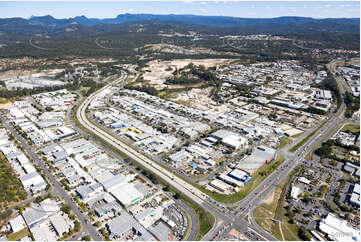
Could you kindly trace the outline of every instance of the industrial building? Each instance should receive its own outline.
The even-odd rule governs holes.
[[[228,173],[228,177],[229,176],[239,181],[244,182],[246,181],[249,176],[247,172],[238,169],[234,169],[232,172]]]
[[[301,192],[301,189],[299,187],[293,186],[292,185],[291,192],[291,198],[295,200],[298,200],[298,197]]]
[[[252,153],[251,155],[244,157],[246,158],[241,159],[236,168],[242,170],[246,172],[250,175],[254,174],[263,164],[271,162],[276,156],[276,150],[265,146],[258,146]]]
[[[222,181],[217,179],[212,180],[209,184],[212,187],[218,190],[223,193],[229,192],[233,191],[233,187]]]
[[[346,220],[342,220],[335,215],[330,213],[327,216],[320,221],[319,226],[320,231],[321,231],[326,234],[329,239],[335,241],[360,241],[360,231],[355,229],[348,225]]]
[[[111,220],[106,224],[106,226],[110,234],[109,238],[116,240],[137,240],[152,241],[156,241],[156,240],[152,234],[151,234],[134,219],[133,217],[123,210],[118,216]]]
[[[10,220],[9,221],[9,225],[10,225],[13,232],[14,233],[15,233],[22,230],[26,227],[26,224],[22,216],[20,215],[18,215],[18,216]]]

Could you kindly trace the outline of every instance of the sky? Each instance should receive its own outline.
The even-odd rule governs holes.
[[[0,18],[19,17],[28,18],[32,16],[36,16],[51,15],[56,18],[68,18],[83,15],[94,18],[115,18],[118,14],[131,13],[172,14],[188,14],[218,16],[227,16],[251,18],[270,18],[284,16],[297,16],[319,18],[360,18],[360,1],[340,1],[336,2],[322,1],[223,1],[194,1],[190,0],[178,1],[142,1],[123,1],[119,2],[111,1],[66,1],[62,2],[56,1],[20,1],[14,2],[0,1]]]

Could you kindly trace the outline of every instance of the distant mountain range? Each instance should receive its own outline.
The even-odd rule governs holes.
[[[64,28],[75,27],[73,26],[90,28],[102,26],[108,29],[116,29],[118,25],[153,22],[168,23],[179,25],[204,27],[219,28],[224,28],[256,30],[262,32],[297,33],[297,32],[310,33],[314,32],[317,33],[323,32],[340,33],[359,33],[360,27],[360,18],[339,18],[317,19],[305,17],[291,17],[265,18],[245,18],[214,16],[182,15],[175,15],[131,14],[121,14],[114,18],[107,18],[103,19],[93,18],[88,18],[85,16],[78,16],[73,18],[63,19],[57,19],[49,15],[43,16],[34,16],[28,19],[20,18],[6,18],[0,19],[0,30],[10,34],[30,35],[38,33],[49,33]],[[104,25],[113,25],[106,27]]]

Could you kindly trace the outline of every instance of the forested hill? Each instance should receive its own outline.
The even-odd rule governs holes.
[[[68,27],[81,26],[92,27],[98,25],[114,25],[130,23],[153,21],[157,21],[176,24],[181,24],[214,27],[249,29],[259,32],[294,33],[318,33],[322,32],[343,33],[359,33],[360,25],[360,18],[339,18],[317,19],[302,17],[296,17],[260,18],[242,18],[218,16],[181,15],[164,15],[142,14],[121,14],[114,18],[99,19],[95,18],[88,18],[84,16],[78,16],[73,18],[63,19],[57,19],[49,15],[43,16],[35,16],[28,19],[20,18],[10,18],[0,19],[0,29],[6,33],[19,34],[29,34],[51,32],[55,30]]]

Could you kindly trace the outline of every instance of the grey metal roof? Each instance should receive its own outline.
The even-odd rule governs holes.
[[[33,173],[26,174],[19,177],[19,178],[22,182],[33,178],[39,176],[40,176],[37,172],[33,172]]]
[[[83,198],[87,197],[87,196],[93,192],[93,190],[87,185],[82,185],[76,188],[76,192]]]
[[[103,181],[103,185],[106,191],[107,190],[108,190],[112,188],[122,184],[126,182],[126,180],[124,176],[121,174],[119,174],[115,176],[104,182]]]
[[[56,160],[60,160],[65,159],[68,155],[66,151],[58,151],[60,152],[55,152],[53,155],[53,156],[55,159]]]
[[[25,209],[25,210],[22,214],[22,215],[28,226],[30,226],[34,224],[42,219],[47,217],[47,213],[39,205],[35,210],[33,207],[29,207]]]
[[[57,149],[55,148],[59,146],[56,144],[52,144],[50,145],[49,145],[41,149],[41,153],[42,152],[45,154],[52,153],[56,151]]]
[[[211,134],[211,136],[216,138],[219,139],[223,139],[231,135],[235,135],[237,134],[233,132],[228,130],[222,129],[219,130]]]
[[[126,212],[124,210],[121,214],[112,220],[107,224],[109,231],[113,234],[120,236],[124,233],[128,231],[137,225],[138,222],[130,215]]]
[[[149,229],[150,232],[161,241],[168,241],[169,239],[169,234],[170,230],[168,226],[164,223],[163,222],[159,222],[158,224],[150,228]]]
[[[117,211],[121,211],[122,208],[120,204],[115,201],[109,203],[107,203],[100,205],[95,206],[94,211],[101,216],[103,214],[109,212],[107,211],[112,211],[116,212]]]

